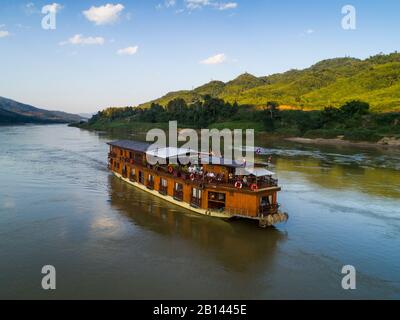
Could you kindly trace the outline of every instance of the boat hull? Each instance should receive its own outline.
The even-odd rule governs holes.
[[[259,217],[253,217],[233,215],[226,212],[215,211],[198,208],[196,208],[185,202],[176,200],[172,197],[168,195],[164,195],[155,190],[152,190],[141,184],[124,177],[120,174],[112,170],[113,175],[130,185],[131,185],[143,191],[159,198],[170,203],[195,213],[210,217],[212,217],[227,220],[235,218],[241,218],[249,220],[258,220],[261,227],[268,227],[280,223],[288,221],[288,215],[285,213],[279,213],[273,216]]]
[[[125,182],[139,189],[171,203],[178,206],[196,213],[201,214],[207,216],[219,218],[224,219],[230,219],[234,217],[227,213],[221,212],[217,212],[199,208],[192,207],[191,205],[185,202],[176,200],[172,197],[167,195],[161,195],[158,191],[149,189],[145,186],[136,182],[131,181],[127,178],[125,178],[121,175],[119,173],[113,172],[114,175]]]

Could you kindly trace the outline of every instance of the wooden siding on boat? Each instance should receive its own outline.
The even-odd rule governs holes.
[[[193,188],[200,188],[189,180],[184,180],[167,173],[157,172],[142,166],[120,161],[119,157],[130,158],[133,154],[144,160],[144,154],[127,150],[123,150],[115,146],[111,146],[110,151],[116,155],[116,158],[112,158],[114,163],[120,164],[116,169],[113,165],[110,169],[130,179],[131,170],[135,168],[135,181],[139,183],[139,172],[142,172],[145,180],[143,185],[147,186],[149,175],[154,176],[154,191],[160,191],[161,179],[165,179],[168,183],[167,188],[167,195],[173,197],[174,191],[175,183],[179,183],[183,185],[183,202],[191,204]],[[267,196],[272,196],[272,204],[277,204],[277,192],[280,188],[271,188],[271,190],[252,192],[241,190],[224,188],[219,186],[210,187],[208,186],[202,190],[202,195],[200,205],[200,209],[209,210],[209,192],[215,192],[225,194],[226,203],[225,210],[236,215],[241,215],[251,217],[257,217],[259,213],[261,198]],[[219,174],[228,174],[228,169],[222,166],[212,165],[205,165],[205,171],[213,172]],[[124,172],[124,167],[126,167],[126,172]]]

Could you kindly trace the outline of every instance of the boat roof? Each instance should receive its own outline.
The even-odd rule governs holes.
[[[150,150],[149,149],[146,153],[151,156],[162,159],[166,159],[174,157],[183,156],[193,153],[190,149],[171,147],[166,147],[168,148],[158,148]]]
[[[150,144],[145,142],[134,141],[126,140],[119,140],[121,141],[117,141],[109,142],[108,145],[109,145],[133,151],[144,152],[144,153],[147,152],[147,151],[150,146]]]
[[[184,156],[190,154],[191,159],[198,159],[202,164],[219,165],[236,169],[245,170],[242,175],[253,175],[258,177],[274,175],[274,173],[263,168],[257,168],[256,166],[262,163],[255,163],[226,159],[222,157],[210,156],[203,153],[198,153],[190,149],[184,148],[169,147],[149,150],[151,143],[127,140],[117,141],[109,142],[108,145],[122,148],[128,150],[146,153],[147,154],[162,159],[166,159],[179,156]]]
[[[237,170],[237,174],[240,175],[252,175],[258,177],[271,176],[276,174],[264,168],[240,168],[238,169]]]
[[[244,167],[245,163],[243,162],[244,161],[240,162],[230,159],[225,159],[227,158],[213,156],[201,155],[199,158],[200,162],[204,164],[215,165],[219,165],[233,168],[237,168]],[[248,161],[247,164],[249,164]]]

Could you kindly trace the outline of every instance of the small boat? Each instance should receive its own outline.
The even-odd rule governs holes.
[[[288,215],[279,210],[280,206],[277,200],[277,194],[281,189],[278,184],[278,180],[273,178],[274,173],[266,169],[264,165],[255,163],[251,168],[235,161],[226,161],[221,157],[216,157],[199,153],[194,154],[185,150],[177,148],[166,148],[154,150],[150,150],[150,144],[141,142],[122,140],[108,143],[110,148],[108,165],[113,174],[128,183],[142,190],[176,205],[203,215],[225,219],[241,218],[258,221],[259,225],[264,228],[288,221]],[[170,160],[184,153],[196,160],[209,160],[207,161],[193,161],[185,165]],[[147,161],[149,156],[162,160],[152,165]]]

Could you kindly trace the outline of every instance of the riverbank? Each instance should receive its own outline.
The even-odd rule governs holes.
[[[391,136],[383,137],[377,141],[357,141],[347,140],[343,135],[336,138],[313,137],[312,138],[290,135],[290,132],[286,133],[280,132],[266,132],[260,123],[248,121],[232,121],[230,122],[216,123],[209,126],[208,129],[217,129],[221,130],[225,128],[233,129],[240,129],[244,130],[249,129],[254,129],[257,134],[266,134],[270,138],[304,144],[325,145],[337,145],[359,147],[371,147],[400,148],[400,138]],[[154,123],[119,121],[112,121],[114,122],[105,123],[97,122],[92,124],[88,123],[70,124],[70,126],[92,131],[102,131],[106,132],[123,131],[133,133],[144,133],[151,129],[156,128],[168,130],[168,123]]]
[[[314,139],[299,137],[292,137],[288,138],[285,138],[285,140],[293,142],[305,144],[324,145],[341,145],[345,146],[364,147],[381,147],[400,148],[400,140],[392,137],[388,137],[384,138],[377,142],[357,141],[351,141],[345,140],[338,138],[334,139],[314,138]]]

